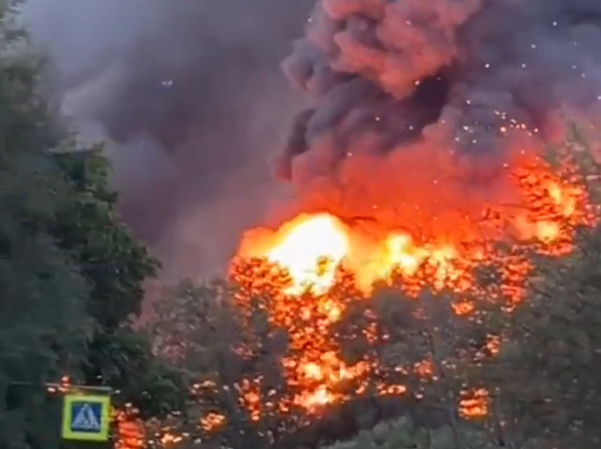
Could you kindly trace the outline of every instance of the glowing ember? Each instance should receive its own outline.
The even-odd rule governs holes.
[[[464,392],[463,397],[460,401],[460,405],[459,410],[461,415],[466,418],[473,419],[482,418],[488,415],[489,411],[489,395],[487,391],[483,389],[479,389],[472,392]]]
[[[202,418],[201,419],[201,427],[206,431],[212,431],[226,424],[226,419],[223,415],[215,413],[210,413]]]
[[[129,406],[124,410],[114,410],[113,415],[113,421],[115,424],[115,449],[141,449],[145,447],[146,437],[144,429],[144,423],[134,415],[138,414]]]

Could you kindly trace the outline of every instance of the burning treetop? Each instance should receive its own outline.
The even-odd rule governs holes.
[[[561,174],[554,174],[549,165],[539,160],[536,164],[513,168],[511,187],[520,192],[518,204],[504,206],[482,202],[479,216],[467,212],[441,209],[443,221],[436,217],[429,221],[419,214],[419,204],[407,211],[402,210],[402,205],[394,210],[395,218],[407,216],[407,225],[400,227],[388,227],[371,219],[361,222],[346,222],[330,213],[302,214],[284,224],[279,230],[257,229],[248,232],[242,242],[239,256],[264,258],[288,270],[292,284],[286,289],[286,293],[299,294],[307,287],[323,295],[335,281],[335,273],[341,265],[353,272],[360,287],[366,292],[374,282],[389,279],[395,272],[403,275],[409,283],[425,283],[436,289],[450,286],[459,291],[469,288],[471,281],[471,269],[477,264],[490,263],[496,254],[495,245],[501,242],[520,242],[548,254],[563,254],[570,251],[575,227],[592,224],[594,220],[584,187],[574,179],[562,179]],[[421,231],[414,234],[407,229]]]

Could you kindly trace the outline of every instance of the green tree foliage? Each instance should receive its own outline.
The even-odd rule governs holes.
[[[252,390],[254,380],[263,374],[267,379],[258,388],[273,390],[274,405],[285,388],[278,364],[282,350],[274,346],[273,334],[265,319],[265,314],[256,307],[250,314],[253,324],[245,329],[246,320],[233,302],[234,292],[231,286],[223,282],[197,284],[190,281],[185,281],[167,289],[156,310],[157,318],[150,325],[148,331],[156,337],[156,349],[173,363],[185,370],[187,376],[193,384],[185,415],[172,417],[171,428],[177,434],[188,434],[190,440],[203,440],[208,436],[216,447],[223,443],[233,447],[242,447],[250,444],[255,448],[266,447],[269,443],[271,433],[286,423],[277,421],[281,417],[276,414],[265,413],[259,421],[253,421],[252,414],[244,405],[244,391]],[[209,433],[203,432],[202,418],[213,413],[226,417],[226,424]]]
[[[156,261],[134,237],[129,230],[120,220],[116,212],[117,195],[108,187],[109,164],[102,154],[102,148],[83,151],[55,153],[55,160],[63,171],[71,189],[70,200],[57,214],[52,230],[59,247],[71,257],[80,268],[89,288],[88,312],[93,317],[95,325],[87,359],[83,366],[83,380],[89,385],[100,384],[109,385],[120,393],[115,398],[119,404],[132,402],[144,417],[160,415],[173,410],[181,405],[181,394],[185,387],[178,373],[153,356],[150,336],[135,330],[132,325],[140,315],[144,293],[143,284],[144,280],[155,275],[158,266]]]
[[[579,448],[596,447],[601,441],[601,435],[596,417],[601,411],[601,384],[596,371],[601,365],[601,312],[598,303],[601,291],[601,228],[598,224],[592,229],[577,229],[573,253],[568,258],[534,258],[535,270],[527,281],[525,299],[510,315],[499,309],[486,311],[484,328],[489,329],[495,323],[497,335],[501,336],[498,356],[483,360],[471,374],[492,393],[491,413],[489,417],[489,429],[509,447],[574,447]],[[565,146],[587,179],[587,189],[594,202],[598,204],[599,166],[592,158],[584,137],[575,127]]]
[[[62,173],[47,150],[57,143],[48,106],[40,89],[40,59],[29,53],[21,35],[11,22],[9,7],[0,1],[0,448],[52,447],[52,441],[56,442],[56,430],[48,427],[48,410],[44,405],[44,382],[55,381],[81,363],[92,331],[92,323],[86,311],[88,289],[85,279],[75,261],[62,251],[52,232],[53,224],[68,201],[70,189]]]
[[[203,447],[308,448],[351,438],[349,442],[333,446],[356,447],[493,448],[496,436],[487,430],[485,421],[473,426],[466,424],[459,407],[463,391],[474,381],[473,387],[481,385],[470,375],[471,368],[486,346],[487,340],[477,324],[456,316],[445,298],[426,295],[420,300],[409,299],[397,289],[382,287],[368,301],[352,295],[358,293],[341,285],[328,294],[346,298],[348,308],[326,336],[349,366],[362,361],[377,362],[369,375],[339,383],[337,392],[349,398],[344,403],[330,404],[312,412],[291,403],[291,399],[309,384],[296,385],[283,377],[282,360],[296,356],[292,336],[296,324],[287,321],[287,328],[270,319],[286,299],[281,296],[274,297],[281,280],[269,267],[252,261],[237,268],[255,273],[261,285],[254,292],[242,283],[198,283],[186,281],[167,289],[157,307],[157,317],[149,329],[157,338],[157,350],[186,370],[194,385],[185,413],[162,423],[172,434],[188,436],[182,447],[191,441],[202,441]],[[307,293],[301,300],[292,298],[284,306],[293,320],[300,320],[303,307],[317,313],[318,298]],[[383,386],[404,385],[411,393],[381,394]],[[224,417],[217,426],[209,430],[202,428],[203,417]],[[248,392],[257,399],[258,407],[250,407],[245,399]],[[307,336],[319,344],[325,344],[317,331]],[[405,417],[396,423],[376,425],[399,416]],[[371,329],[369,336],[363,333],[363,329]]]
[[[58,122],[58,116],[50,103],[45,81],[47,66],[45,59],[33,51],[25,33],[14,24],[15,11],[12,2],[0,0],[0,448],[55,448],[58,444],[58,406],[47,402],[44,383],[57,381],[68,374],[77,382],[110,386],[116,391],[116,403],[134,402],[144,417],[163,414],[179,406],[184,385],[178,372],[154,356],[149,336],[134,329],[132,323],[140,314],[144,278],[154,275],[158,264],[120,221],[115,211],[116,196],[108,187],[107,177],[109,166],[99,150],[80,151],[66,136]]]
[[[597,228],[592,234],[584,233],[580,239],[578,252],[570,259],[539,263],[539,278],[532,283],[527,301],[517,308],[511,320],[507,320],[504,340],[498,357],[487,361],[476,375],[481,376],[495,392],[493,422],[500,437],[517,447],[532,441],[542,441],[567,447],[594,447],[601,442],[601,434],[596,416],[601,412],[601,381],[597,373],[601,365],[601,310],[598,305],[601,292],[601,229]]]
[[[356,437],[343,442],[339,442],[327,447],[327,449],[493,449],[499,447],[490,441],[485,432],[473,426],[463,423],[457,433],[449,426],[443,426],[433,429],[417,426],[409,417],[404,417],[395,421],[381,422],[371,430],[361,431]]]

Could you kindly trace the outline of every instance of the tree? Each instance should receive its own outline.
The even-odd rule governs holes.
[[[535,441],[574,447],[593,447],[601,441],[601,434],[596,417],[601,411],[601,381],[596,371],[601,367],[601,353],[598,349],[601,342],[601,313],[598,302],[601,292],[601,229],[597,228],[593,233],[583,232],[579,240],[578,251],[572,258],[556,261],[539,262],[538,279],[531,285],[528,300],[516,309],[512,318],[507,320],[499,357],[488,360],[477,375],[484,379],[494,393],[494,422],[505,424],[496,426],[498,435],[514,448],[523,447]]]
[[[601,435],[595,416],[601,412],[601,383],[596,374],[601,362],[601,354],[597,349],[601,341],[601,314],[598,303],[601,286],[601,228],[598,223],[592,228],[566,230],[575,233],[574,250],[572,256],[553,259],[539,257],[533,259],[535,269],[525,285],[526,299],[509,315],[501,310],[487,310],[488,323],[497,322],[496,331],[500,338],[498,356],[484,360],[472,374],[486,385],[492,396],[490,426],[499,439],[511,448],[560,446],[565,447],[595,447],[601,440]],[[584,136],[575,128],[564,144],[579,170],[577,176],[585,177],[586,192],[597,205],[598,198],[598,183],[599,166],[593,161]],[[593,205],[593,218],[597,207]]]
[[[287,275],[265,261],[251,260],[234,264],[231,282],[201,283],[185,281],[166,290],[148,331],[157,337],[157,350],[185,370],[196,385],[184,416],[168,421],[171,431],[218,445],[240,448],[252,441],[253,447],[316,447],[324,442],[347,438],[384,420],[403,415],[411,416],[422,428],[434,429],[446,424],[453,432],[458,443],[461,395],[467,384],[464,373],[487,342],[473,345],[475,324],[469,323],[452,312],[452,302],[428,293],[419,299],[409,298],[398,288],[378,287],[369,299],[356,289],[353,276],[341,270],[336,283],[325,296],[306,292],[299,296],[281,294],[287,283]],[[330,399],[319,405],[325,384]],[[311,405],[311,397],[317,398],[316,405]]]
[[[133,403],[143,417],[163,415],[180,407],[186,387],[178,373],[153,355],[151,337],[134,329],[133,325],[140,315],[144,293],[143,282],[156,274],[158,264],[145,247],[138,242],[116,213],[117,194],[108,187],[109,165],[100,147],[79,151],[54,152],[54,157],[71,189],[70,200],[58,212],[51,231],[59,246],[81,268],[81,272],[90,289],[90,298],[87,309],[95,324],[93,336],[89,346],[89,355],[83,367],[83,379],[88,385],[102,384],[111,386],[120,393],[115,398],[118,404]]]
[[[431,429],[418,426],[407,416],[394,421],[383,421],[370,430],[361,432],[354,438],[327,446],[327,449],[430,449],[492,449],[500,447],[490,441],[485,431],[466,423],[461,423],[459,430],[459,443],[454,433],[457,433],[449,426],[441,426],[435,429]]]
[[[53,224],[69,197],[69,187],[48,151],[58,142],[40,80],[41,60],[30,52],[21,34],[12,21],[13,11],[6,2],[0,2],[0,444],[2,448],[49,447],[58,444],[56,427],[48,417],[48,408],[45,404],[45,382],[58,380],[66,372],[76,369],[84,359],[93,324],[86,311],[88,288],[79,268],[70,257],[61,250],[51,231]]]
[[[28,44],[27,34],[13,23],[16,12],[13,1],[0,1],[0,334],[0,446],[4,448],[58,448],[59,408],[45,402],[45,383],[58,381],[64,374],[79,382],[111,386],[117,394],[114,398],[117,405],[132,402],[144,416],[161,415],[178,407],[187,388],[178,372],[154,356],[150,337],[133,329],[133,320],[140,315],[144,278],[154,275],[157,263],[122,224],[115,211],[117,196],[109,189],[107,177],[109,167],[100,150],[79,151],[61,127],[59,117],[50,101],[46,83],[47,61]]]
[[[156,337],[157,351],[185,371],[193,384],[185,414],[172,418],[170,426],[177,434],[188,434],[190,440],[202,440],[218,446],[225,444],[229,447],[245,447],[250,444],[255,448],[266,447],[277,435],[277,429],[286,419],[262,401],[268,394],[273,408],[278,405],[287,392],[279,362],[287,347],[283,334],[268,322],[265,311],[272,298],[267,294],[253,298],[249,308],[240,307],[235,301],[237,287],[222,281],[207,283],[196,283],[186,280],[167,289],[157,307],[156,320],[149,324],[148,332]]]

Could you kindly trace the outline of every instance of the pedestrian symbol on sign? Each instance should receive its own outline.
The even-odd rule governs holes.
[[[101,396],[66,395],[64,404],[62,433],[64,439],[72,440],[95,441],[108,441],[110,397]]]
[[[100,424],[102,408],[100,404],[74,403],[72,405],[74,417],[71,424],[71,430],[77,432],[99,432],[101,428]]]

